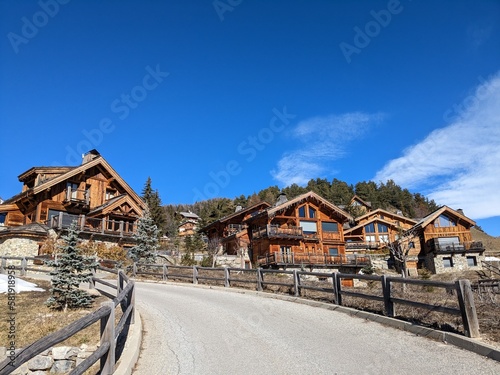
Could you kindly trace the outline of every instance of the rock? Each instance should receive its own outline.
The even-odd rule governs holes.
[[[61,374],[69,372],[70,370],[74,368],[75,364],[75,362],[71,360],[58,360],[56,361],[55,361],[50,371],[50,374]]]
[[[79,349],[74,347],[64,346],[60,347],[54,347],[52,350],[52,356],[54,360],[59,360],[70,359],[77,356]]]
[[[14,370],[11,374],[12,375],[26,375],[30,372],[29,371],[28,367],[26,363],[25,363],[18,368]]]
[[[33,371],[40,370],[47,370],[51,368],[54,362],[52,358],[47,356],[37,355],[37,356],[27,362],[27,363],[29,370]]]

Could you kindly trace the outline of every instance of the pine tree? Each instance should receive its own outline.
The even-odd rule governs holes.
[[[138,262],[143,260],[147,263],[154,263],[156,260],[156,253],[159,245],[158,242],[158,228],[150,214],[147,210],[142,218],[140,218],[137,223],[137,230],[133,237],[137,243],[129,251],[129,255],[133,262]]]
[[[92,297],[86,291],[79,289],[80,283],[89,281],[92,274],[91,270],[97,267],[97,263],[91,258],[82,255],[78,246],[78,231],[76,221],[73,221],[68,230],[67,234],[61,238],[66,242],[59,248],[60,252],[57,260],[48,263],[55,268],[50,272],[52,286],[50,290],[51,295],[46,303],[51,308],[65,311],[69,308],[81,308],[90,307],[93,301]]]
[[[158,236],[162,235],[164,231],[164,227],[166,223],[166,214],[164,208],[163,210],[161,199],[158,190],[153,190],[152,186],[152,182],[149,176],[142,191],[142,198],[147,205],[150,215],[158,229]]]

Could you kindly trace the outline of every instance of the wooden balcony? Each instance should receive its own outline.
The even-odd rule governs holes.
[[[326,266],[330,265],[335,266],[364,266],[370,263],[369,257],[355,254],[351,255],[349,254],[345,255],[343,254],[335,255],[311,253],[283,253],[276,252],[257,257],[259,266],[309,266],[313,265],[322,266]]]
[[[450,254],[454,253],[475,252],[484,252],[485,250],[483,243],[480,241],[473,241],[458,243],[453,242],[445,244],[440,244],[437,238],[430,240],[430,247],[432,252],[439,253],[450,253]]]
[[[66,204],[78,205],[81,206],[86,207],[90,207],[90,196],[89,191],[85,190],[72,189],[69,185],[66,190],[66,196],[64,202]]]
[[[132,236],[135,232],[137,228],[137,224],[132,222],[112,220],[104,218],[90,218],[83,215],[75,215],[63,212],[60,212],[59,215],[52,217],[48,224],[49,227],[56,229],[66,229],[71,225],[73,221],[76,221],[78,228],[81,232],[123,237]]]
[[[252,235],[253,239],[257,239],[266,237],[271,238],[296,239],[300,239],[305,238],[301,227],[292,227],[282,228],[277,225],[268,224],[264,227],[259,228],[252,231]]]
[[[359,250],[376,250],[380,248],[381,247],[381,243],[379,242],[367,241],[353,241],[349,242],[346,242],[345,247],[346,245],[346,250],[352,250],[350,251]]]

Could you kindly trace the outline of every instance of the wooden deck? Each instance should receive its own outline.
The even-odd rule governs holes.
[[[57,216],[55,216],[47,223],[49,227],[56,229],[67,229],[73,221],[76,221],[80,231],[85,233],[107,235],[123,237],[131,236],[135,233],[137,225],[136,223],[126,222],[127,221],[108,220],[104,218],[90,218],[83,215],[74,215],[62,212]]]
[[[344,266],[361,267],[370,264],[370,258],[366,256],[354,254],[342,255],[335,255],[311,253],[281,253],[275,252],[258,257],[258,265],[263,267],[276,266],[280,267],[293,266]]]

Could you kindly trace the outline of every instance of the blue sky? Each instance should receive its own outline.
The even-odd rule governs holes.
[[[0,196],[5,199],[21,191],[17,176],[34,165],[77,165],[83,152],[95,147],[138,193],[149,175],[164,203],[188,203],[217,196],[230,197],[249,195],[271,185],[305,184],[310,178],[340,179],[352,183],[365,180],[384,181],[389,178],[414,192],[421,192],[441,203],[462,209],[491,234],[500,236],[500,1],[288,1],[256,0],[88,1],[70,0],[0,1],[0,88],[1,157]]]

